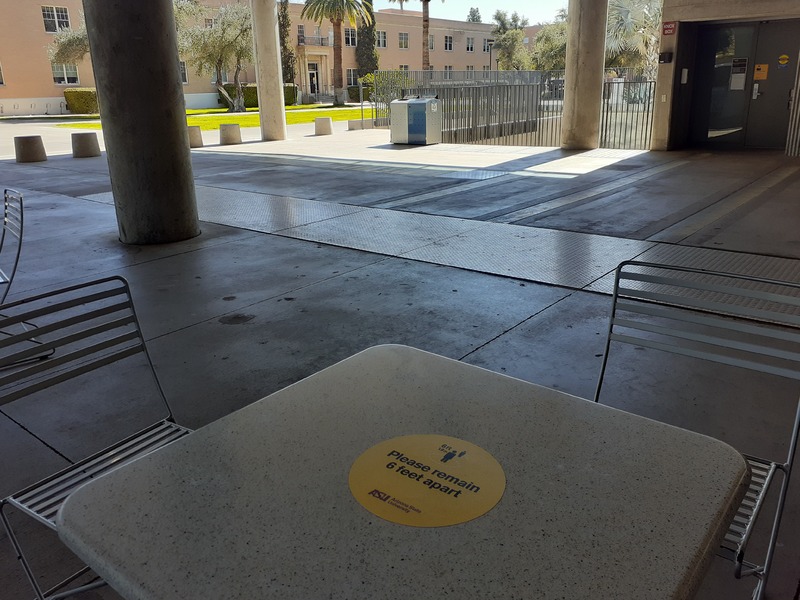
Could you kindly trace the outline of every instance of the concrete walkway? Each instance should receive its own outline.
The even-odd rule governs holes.
[[[127,247],[119,244],[105,158],[71,159],[69,131],[46,124],[0,122],[0,184],[25,192],[25,247],[11,297],[117,272],[130,280],[154,361],[181,423],[196,428],[373,344],[404,343],[587,397],[592,394],[609,304],[609,274],[619,261],[635,257],[763,274],[800,281],[800,211],[796,207],[800,162],[772,152],[713,153],[701,151],[654,153],[602,150],[576,154],[550,148],[439,145],[427,147],[392,146],[386,130],[344,131],[345,123],[335,123],[334,135],[315,137],[312,126],[291,126],[289,141],[259,143],[257,130],[243,130],[244,145],[218,147],[215,132],[205,132],[205,148],[192,152],[203,233],[193,240],[165,246]],[[624,381],[634,373],[645,382],[609,403],[686,426],[699,426],[696,413],[680,408],[686,382],[721,397],[744,390],[759,399],[760,416],[743,422],[729,413],[711,434],[722,437],[736,428],[746,443],[771,440],[786,421],[787,404],[768,405],[771,397],[749,380],[733,380],[697,365],[685,366],[677,383],[671,363],[643,357],[637,367],[621,365],[616,372]],[[45,417],[25,406],[11,406],[0,415],[0,452],[16,459],[0,466],[0,496],[21,488],[64,461],[42,441],[73,459],[86,449],[71,432],[81,424],[81,417],[54,411]],[[772,598],[794,598],[800,576],[800,485],[794,480],[769,591]],[[749,582],[735,582],[728,562],[714,561],[700,598],[748,598]],[[3,534],[0,540],[0,587],[14,597],[28,597],[24,579]],[[13,163],[13,135],[42,134],[51,160],[28,164]],[[45,550],[44,568],[59,572],[68,562],[44,531],[32,527],[33,545]],[[87,597],[116,598],[104,588]],[[657,390],[656,397],[640,402],[643,390]],[[125,425],[109,418],[108,429]]]

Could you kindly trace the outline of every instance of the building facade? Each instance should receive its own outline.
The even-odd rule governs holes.
[[[58,0],[56,6],[16,0],[0,0],[3,18],[0,22],[0,115],[63,114],[67,112],[63,91],[70,87],[95,87],[90,56],[76,65],[52,65],[47,53],[55,32],[64,27],[76,26],[81,16],[82,0]],[[496,55],[492,54],[491,45],[493,25],[431,18],[429,28],[430,64],[434,70],[478,71],[496,69]],[[297,58],[296,82],[306,98],[333,94],[333,25],[328,21],[317,23],[301,17],[303,3],[290,3],[291,36]],[[375,13],[376,44],[382,69],[420,70],[422,66],[422,14],[416,11],[389,9]],[[189,61],[181,60],[181,70],[187,108],[206,108],[220,106],[211,75],[199,75]],[[356,85],[356,28],[345,25],[343,29],[343,78],[346,85]],[[224,2],[220,0],[204,0],[209,10],[209,20],[213,19],[213,11]],[[240,75],[243,82],[255,82],[254,69],[248,68]],[[528,42],[532,40],[537,27],[530,27],[526,32]]]

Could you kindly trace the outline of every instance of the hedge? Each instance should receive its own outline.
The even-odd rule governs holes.
[[[348,86],[348,97],[351,102],[359,102],[359,86]],[[369,101],[371,97],[372,91],[372,87],[364,86],[363,91],[363,101]]]
[[[298,99],[299,89],[296,85],[292,84],[284,84],[284,103],[286,106],[296,104]]]
[[[64,95],[67,107],[70,112],[74,114],[97,114],[99,111],[96,90],[95,88],[68,88],[64,90]]]
[[[254,84],[243,84],[243,91],[245,108],[254,108],[258,107],[258,101],[257,86]],[[284,105],[291,105],[296,103],[297,95],[297,87],[292,84],[284,84]],[[235,85],[228,83],[223,86],[228,93],[233,99],[235,92]],[[224,101],[220,96],[220,103],[224,105]]]

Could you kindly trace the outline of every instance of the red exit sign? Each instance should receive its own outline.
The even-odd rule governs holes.
[[[662,31],[663,35],[674,35],[676,31],[677,24],[674,20],[670,22],[662,22]]]

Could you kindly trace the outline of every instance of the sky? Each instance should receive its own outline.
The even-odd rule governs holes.
[[[497,10],[504,10],[511,14],[516,11],[523,17],[527,17],[531,25],[543,22],[552,22],[559,9],[567,7],[568,0],[446,0],[442,2],[438,0],[431,0],[429,7],[431,17],[465,21],[470,7],[478,7],[483,23],[491,23],[493,14]],[[373,0],[373,6],[376,11],[386,8],[399,8],[399,4],[390,2],[386,0]],[[417,0],[410,0],[404,3],[404,9],[420,11],[421,3]]]

